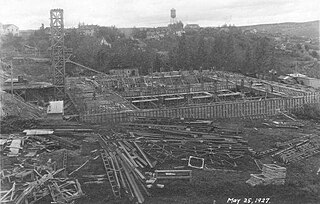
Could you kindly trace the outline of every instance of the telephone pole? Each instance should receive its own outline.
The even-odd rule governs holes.
[[[11,97],[13,98],[14,97],[13,94],[13,65],[12,60],[10,64],[11,76]]]

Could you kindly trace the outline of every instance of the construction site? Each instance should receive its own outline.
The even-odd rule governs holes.
[[[214,70],[157,72],[142,76],[121,76],[106,74],[75,62],[70,59],[72,51],[64,45],[64,22],[62,9],[51,9],[50,14],[52,83],[39,82],[26,84],[20,77],[15,84],[11,76],[3,77],[1,99],[2,116],[0,145],[1,151],[1,194],[0,203],[78,203],[212,203],[216,204],[233,203],[270,203],[274,204],[313,203],[320,203],[320,127],[316,118],[319,110],[320,94],[318,89],[299,84],[291,85],[245,76],[238,73]],[[68,62],[90,73],[86,76],[66,76],[66,66]],[[12,63],[1,59],[1,69],[9,73]]]

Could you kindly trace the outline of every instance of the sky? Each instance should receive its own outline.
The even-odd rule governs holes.
[[[170,23],[170,10],[175,7],[177,15],[176,20],[181,20],[184,24],[195,23],[203,27],[210,26],[216,27],[225,24],[229,24],[238,26],[274,23],[291,22],[304,22],[308,21],[319,20],[320,12],[320,0],[215,0],[0,0],[0,23],[5,24],[14,24],[18,26],[20,30],[33,29],[38,29],[42,23],[46,26],[50,26],[50,9],[60,8],[64,10],[64,19],[65,27],[77,27],[78,23],[81,22],[103,26],[115,26],[119,28],[126,27],[152,27],[165,26]]]

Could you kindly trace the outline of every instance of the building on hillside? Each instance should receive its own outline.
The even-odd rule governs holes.
[[[133,76],[139,76],[139,72],[138,68],[115,68],[117,69],[112,69],[108,72],[112,75],[114,75],[126,77]]]
[[[320,88],[320,79],[308,77],[306,76],[302,77],[297,77],[297,81],[301,84],[307,86],[315,88]]]
[[[199,31],[200,30],[200,26],[197,24],[187,24],[184,29],[185,29],[186,33],[188,31]]]
[[[109,47],[110,49],[112,47],[110,43],[107,41],[105,41],[107,40],[103,37],[100,42],[100,45],[104,45]]]
[[[146,39],[156,39],[158,40],[165,37],[165,36],[169,35],[170,31],[168,27],[159,27],[155,28],[151,28],[147,29],[146,34]]]
[[[285,76],[282,75],[277,78],[283,83],[290,84],[299,84],[315,88],[320,88],[320,79],[308,77],[308,76],[299,73],[295,73],[293,74],[289,74]]]
[[[146,34],[146,39],[155,39],[159,40],[160,38],[158,34],[155,30],[148,30]]]
[[[11,34],[15,36],[19,36],[19,27],[13,24],[0,24],[1,28],[0,29],[0,35],[6,35]]]
[[[120,32],[124,34],[125,38],[128,39],[133,36],[133,30],[135,29],[131,28],[118,28]]]
[[[255,29],[249,29],[247,30],[242,30],[243,34],[247,35],[250,34],[256,34],[257,32],[257,30]]]
[[[83,23],[81,24],[79,23],[77,31],[82,35],[91,36],[93,36],[99,27],[98,25],[86,25]]]

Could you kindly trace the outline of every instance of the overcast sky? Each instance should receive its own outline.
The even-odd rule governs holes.
[[[60,8],[64,9],[64,15],[65,27],[76,27],[80,21],[89,24],[97,24],[101,26],[131,27],[135,26],[140,28],[144,26],[149,27],[166,26],[170,21],[170,9],[175,7],[177,14],[177,19],[182,21],[184,24],[191,23],[196,23],[202,26],[220,26],[224,24],[247,25],[288,22],[301,22],[319,20],[320,6],[319,0],[217,0],[0,0],[0,23],[5,24],[16,24],[21,30],[28,29],[38,29],[43,22],[45,26],[49,26],[50,9],[56,8]]]

